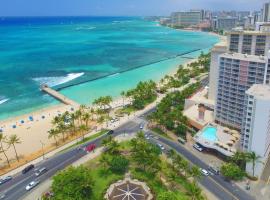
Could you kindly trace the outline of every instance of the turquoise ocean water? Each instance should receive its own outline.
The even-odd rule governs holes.
[[[59,103],[51,97],[42,93],[39,89],[40,84],[45,83],[58,90],[77,102],[86,104],[90,103],[99,96],[108,95],[118,97],[121,91],[132,88],[141,80],[158,80],[176,67],[174,66],[189,60],[184,57],[197,57],[201,51],[207,51],[218,41],[217,37],[206,33],[181,31],[160,26],[155,22],[149,22],[139,18],[115,17],[72,17],[58,18],[53,17],[49,18],[0,18],[0,119],[28,113],[47,106]]]

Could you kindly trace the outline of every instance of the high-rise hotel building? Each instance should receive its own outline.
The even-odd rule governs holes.
[[[245,111],[245,115],[242,127],[243,150],[250,152],[255,152],[260,158],[256,162],[254,173],[255,176],[260,176],[267,162],[269,156],[270,150],[270,85],[265,85],[256,84],[249,88],[246,92]],[[247,171],[251,174],[253,174],[253,167],[251,162],[247,166]],[[265,176],[261,178],[266,178]]]
[[[228,36],[228,42],[227,53],[219,55],[219,60],[217,81],[215,113],[215,120],[221,124],[240,130],[244,115],[244,111],[245,91],[249,89],[254,84],[258,84],[269,83],[270,73],[270,65],[268,65],[268,59],[266,55],[270,47],[270,33],[257,32],[253,31],[244,31],[240,32],[231,32]]]

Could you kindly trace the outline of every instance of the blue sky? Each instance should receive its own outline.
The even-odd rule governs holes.
[[[203,8],[213,10],[229,10],[233,9],[238,10],[259,10],[262,6],[262,4],[267,0],[0,0],[0,16],[56,16],[69,15],[67,16],[76,15],[103,15],[112,16],[116,15],[121,16],[134,15],[166,15],[173,11]]]

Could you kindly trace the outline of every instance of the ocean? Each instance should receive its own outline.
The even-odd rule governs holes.
[[[63,94],[80,103],[89,104],[97,97],[107,95],[118,97],[121,91],[130,89],[142,80],[158,80],[174,69],[176,65],[186,62],[189,58],[196,57],[203,51],[207,52],[219,39],[215,36],[206,33],[175,30],[161,26],[156,22],[145,21],[141,18],[129,17],[27,17],[23,18],[0,18],[0,120],[24,114],[59,103],[58,101],[40,91],[40,85],[45,83],[58,90]]]

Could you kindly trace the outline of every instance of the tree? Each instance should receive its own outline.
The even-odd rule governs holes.
[[[3,144],[6,139],[6,135],[5,137],[1,132],[0,137],[0,153],[3,153],[5,157],[8,164],[8,166],[10,166],[10,162],[9,159],[6,154],[6,148],[5,150]]]
[[[85,125],[88,129],[89,125],[89,121],[91,117],[89,113],[84,113],[82,117],[82,118],[85,123]]]
[[[229,163],[222,165],[221,170],[221,172],[225,178],[232,180],[242,180],[243,176],[244,178],[245,173],[239,166],[233,163]]]
[[[202,174],[199,168],[200,167],[198,167],[194,165],[188,170],[188,175],[196,179],[200,179],[202,176]]]
[[[94,182],[91,176],[91,171],[85,167],[81,166],[76,168],[74,167],[70,167],[66,170],[62,171],[55,176],[53,178],[52,189],[52,193],[53,191],[54,195],[53,199],[58,200],[64,200],[62,199],[70,200],[77,199],[75,200],[80,200],[91,199]]]
[[[49,135],[48,138],[52,138],[53,137],[55,141],[56,146],[58,146],[58,143],[57,138],[59,134],[58,130],[56,129],[52,129],[48,131]]]
[[[81,133],[82,140],[84,140],[84,138],[85,132],[89,130],[89,128],[85,125],[83,124],[79,126],[79,130]]]
[[[119,152],[119,148],[120,146],[118,142],[114,140],[112,136],[110,136],[106,138],[102,141],[102,145],[104,145],[106,150],[104,151],[108,154],[111,155],[115,155],[119,154],[120,150]]]
[[[249,152],[248,154],[247,152],[248,161],[251,161],[252,163],[252,170],[253,178],[255,175],[255,166],[257,162],[261,162],[259,161],[261,158],[262,157],[258,155],[254,152]]]
[[[126,94],[125,91],[122,91],[121,94],[123,101],[123,107],[125,104],[125,98]]]
[[[147,170],[148,172],[157,173],[160,169],[160,163],[161,163],[159,155],[161,154],[161,152],[160,148],[156,145],[150,144],[145,140],[144,133],[142,132],[138,132],[136,138],[132,139],[131,142],[131,154],[132,158],[138,165],[140,167],[145,171]]]
[[[117,156],[113,156],[111,160],[109,161],[109,165],[112,172],[122,174],[126,172],[128,168],[129,163],[129,159],[128,161],[124,156],[115,155]]]
[[[246,163],[248,159],[248,154],[244,152],[241,152],[237,151],[233,156],[231,159],[231,161],[237,165],[243,170],[245,170],[246,166]]]
[[[162,193],[158,195],[157,200],[178,200],[177,196],[172,192],[170,191],[166,191],[168,192],[162,192]]]
[[[197,200],[202,199],[202,194],[201,194],[202,192],[201,187],[200,189],[198,185],[194,180],[189,186],[187,194],[188,195],[191,197],[191,200]]]
[[[12,145],[15,152],[17,161],[19,161],[19,159],[15,145],[16,144],[20,144],[21,143],[20,139],[16,134],[12,134],[8,139],[7,143],[10,145]]]

